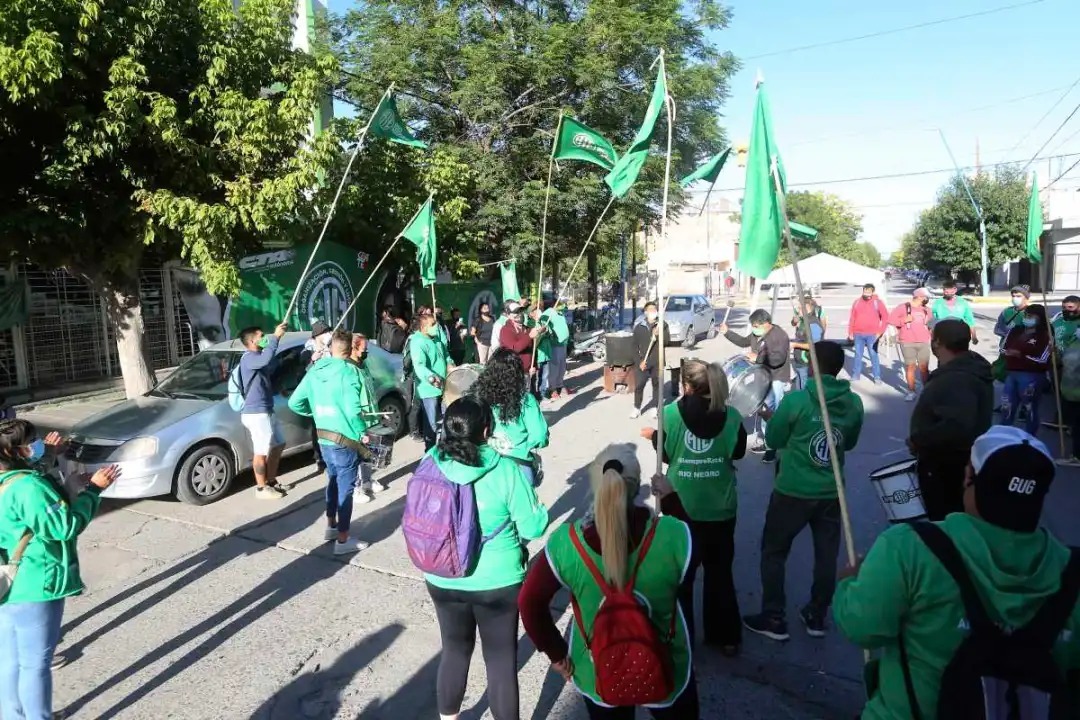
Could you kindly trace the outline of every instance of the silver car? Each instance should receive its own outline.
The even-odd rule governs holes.
[[[133,499],[173,494],[180,500],[202,506],[224,497],[236,475],[252,465],[251,441],[227,399],[227,379],[244,351],[237,339],[211,346],[184,363],[146,395],[125,401],[76,425],[60,464],[64,476],[92,473],[102,466],[115,463],[123,469],[120,479],[103,493],[104,497]],[[296,389],[306,370],[306,359],[302,354],[310,333],[287,333],[280,343],[271,380],[275,391],[274,406],[285,441],[285,456],[311,448],[310,421],[288,410],[288,396]],[[366,366],[373,380],[383,423],[402,435],[407,421],[408,395],[400,385],[402,356],[388,353],[370,341]]]
[[[691,345],[700,337],[714,335],[715,311],[711,304],[703,295],[670,295],[667,300],[665,308],[665,320],[669,329],[671,342]]]

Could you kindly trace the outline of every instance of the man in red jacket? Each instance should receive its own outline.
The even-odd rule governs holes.
[[[533,341],[542,332],[541,328],[537,327],[530,330],[523,325],[523,310],[521,305],[517,303],[511,303],[508,309],[508,321],[500,332],[500,347],[510,349],[518,355],[527,373],[532,373],[533,347]]]
[[[880,359],[876,344],[887,328],[888,311],[884,303],[875,294],[875,285],[867,283],[863,288],[861,297],[854,302],[850,311],[848,329],[848,339],[854,342],[854,366],[851,376],[852,381],[858,381],[861,376],[863,349],[867,350],[871,363],[873,383],[880,384]]]

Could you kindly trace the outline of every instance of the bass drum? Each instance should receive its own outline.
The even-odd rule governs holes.
[[[444,383],[444,389],[442,400],[444,410],[452,403],[467,393],[476,381],[484,366],[479,364],[468,364],[457,367],[448,374]]]
[[[722,366],[728,382],[729,390],[727,405],[734,408],[744,417],[752,416],[760,409],[771,388],[771,381],[767,369],[758,364],[752,362],[745,356],[739,355],[728,359]]]

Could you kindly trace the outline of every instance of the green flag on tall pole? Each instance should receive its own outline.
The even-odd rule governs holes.
[[[579,160],[593,163],[611,171],[619,157],[611,144],[598,132],[573,118],[563,117],[558,136],[555,141],[554,160]]]
[[[650,145],[657,121],[664,109],[667,96],[665,63],[662,52],[658,58],[659,66],[656,81],[647,111],[643,122],[625,155],[620,158],[605,179],[613,195],[620,198],[626,195],[634,183],[647,158]]]
[[[1029,260],[1034,263],[1042,263],[1040,240],[1043,230],[1043,217],[1037,182],[1037,176],[1033,173],[1029,207],[1026,246],[1026,253]]]
[[[393,92],[387,92],[382,98],[373,114],[370,126],[370,133],[374,136],[402,144],[424,149],[428,148],[427,144],[415,137],[401,118],[396,105]]]
[[[433,199],[431,195],[427,200],[402,232],[401,236],[413,243],[417,249],[416,256],[424,288],[436,282],[436,238]]]
[[[685,187],[698,180],[706,180],[714,185],[731,152],[730,147],[711,158],[700,166],[690,174],[680,180],[680,186]]]
[[[742,206],[737,269],[759,279],[767,277],[775,265],[782,243],[784,221],[780,192],[786,192],[786,181],[780,155],[773,136],[769,106],[763,83],[759,83],[748,153],[744,196]],[[779,192],[772,176],[772,163],[776,165],[781,187]]]
[[[508,300],[518,300],[522,298],[519,288],[516,276],[516,262],[513,261],[499,264],[502,285],[502,297],[504,302]]]

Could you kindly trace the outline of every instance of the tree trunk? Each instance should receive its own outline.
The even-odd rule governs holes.
[[[590,309],[595,309],[599,306],[598,299],[598,258],[595,249],[590,249],[587,255],[588,275],[587,304]]]
[[[136,288],[133,293],[114,286],[108,286],[105,293],[111,319],[115,330],[119,361],[123,377],[126,395],[129,399],[143,395],[154,387],[155,377],[149,359],[145,342],[145,330],[140,299]]]

